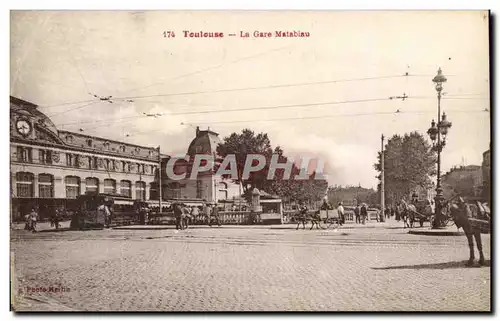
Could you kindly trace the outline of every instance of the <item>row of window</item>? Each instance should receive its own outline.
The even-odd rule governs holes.
[[[110,150],[110,142],[106,141],[102,143],[102,145],[105,150]],[[73,136],[71,135],[66,135],[65,139],[68,143],[72,144],[73,142]],[[95,147],[93,144],[93,140],[89,138],[87,140],[86,138],[86,143],[87,147]],[[118,149],[119,151],[123,153],[127,152],[127,147],[124,145],[120,145]],[[137,154],[138,154],[142,151],[139,147],[135,147],[132,149],[132,153]],[[153,150],[149,150],[148,153],[149,157],[152,157],[154,153]],[[112,148],[113,152],[116,149]]]
[[[17,197],[34,197],[34,174],[27,172],[17,172],[16,178]],[[132,197],[132,182],[127,180],[121,180],[118,187],[115,179],[104,179],[103,183],[104,187],[104,193],[112,194],[117,193],[127,197]],[[38,177],[39,198],[50,198],[54,197],[54,180],[52,175],[48,174],[39,174]],[[66,176],[64,180],[66,192],[66,198],[75,198],[81,194],[81,181],[79,177],[75,176]],[[136,181],[134,185],[135,199],[146,200],[146,183],[141,181]],[[90,192],[98,192],[100,183],[98,178],[92,177],[85,178],[85,193]],[[151,183],[151,198],[156,195],[156,183]]]
[[[86,156],[68,153],[66,156],[66,165],[70,167],[90,169],[104,169],[110,171],[115,171],[148,174],[154,174],[156,166],[130,162],[107,159],[103,159],[93,156]],[[17,161],[30,163],[33,162],[32,148],[19,146],[17,148]],[[54,159],[54,155],[52,151],[39,149],[38,153],[39,157],[38,159],[40,164],[53,164]]]

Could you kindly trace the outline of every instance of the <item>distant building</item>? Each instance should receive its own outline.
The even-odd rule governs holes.
[[[157,172],[159,156],[156,148],[136,145],[75,132],[58,130],[50,119],[38,109],[38,105],[10,96],[10,163],[11,203],[12,219],[18,219],[30,212],[33,207],[39,207],[41,217],[47,216],[57,208],[70,206],[78,195],[89,193],[118,193],[133,199],[147,200],[157,197],[155,178]]]
[[[376,194],[376,190],[364,188],[360,186],[348,186],[344,187],[340,186],[329,187],[327,193],[328,199],[331,204],[337,204],[342,201],[344,206],[355,206],[359,204],[365,203],[370,204],[377,204],[379,201],[379,199],[373,199],[374,194]]]
[[[467,166],[458,166],[451,169],[447,173],[443,175],[441,181],[445,198],[450,198],[457,194],[461,196],[480,196],[483,184],[483,174],[482,167],[477,165],[469,165]]]

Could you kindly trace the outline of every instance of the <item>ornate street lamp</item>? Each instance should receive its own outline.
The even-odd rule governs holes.
[[[441,186],[440,176],[441,158],[441,153],[446,143],[446,137],[452,125],[447,119],[445,112],[441,116],[440,104],[442,93],[443,85],[447,80],[443,74],[440,67],[437,74],[432,81],[436,84],[435,88],[437,92],[438,104],[438,122],[437,126],[434,120],[432,120],[431,125],[427,132],[433,144],[432,150],[437,152],[437,179],[436,186],[435,209],[435,219],[433,223],[433,228],[439,228],[443,226],[443,221],[442,209],[444,198]]]

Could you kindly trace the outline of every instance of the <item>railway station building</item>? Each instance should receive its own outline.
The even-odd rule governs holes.
[[[91,192],[108,193],[118,193],[131,198],[146,200],[157,198],[157,186],[155,182],[160,156],[157,148],[136,145],[70,131],[58,130],[50,119],[34,103],[10,96],[10,183],[12,220],[20,219],[34,207],[38,207],[42,218],[58,207],[68,207],[80,195]]]

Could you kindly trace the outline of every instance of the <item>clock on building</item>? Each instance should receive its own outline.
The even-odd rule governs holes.
[[[32,127],[29,121],[25,119],[18,119],[16,123],[16,129],[20,135],[27,136],[31,133],[32,130]]]

